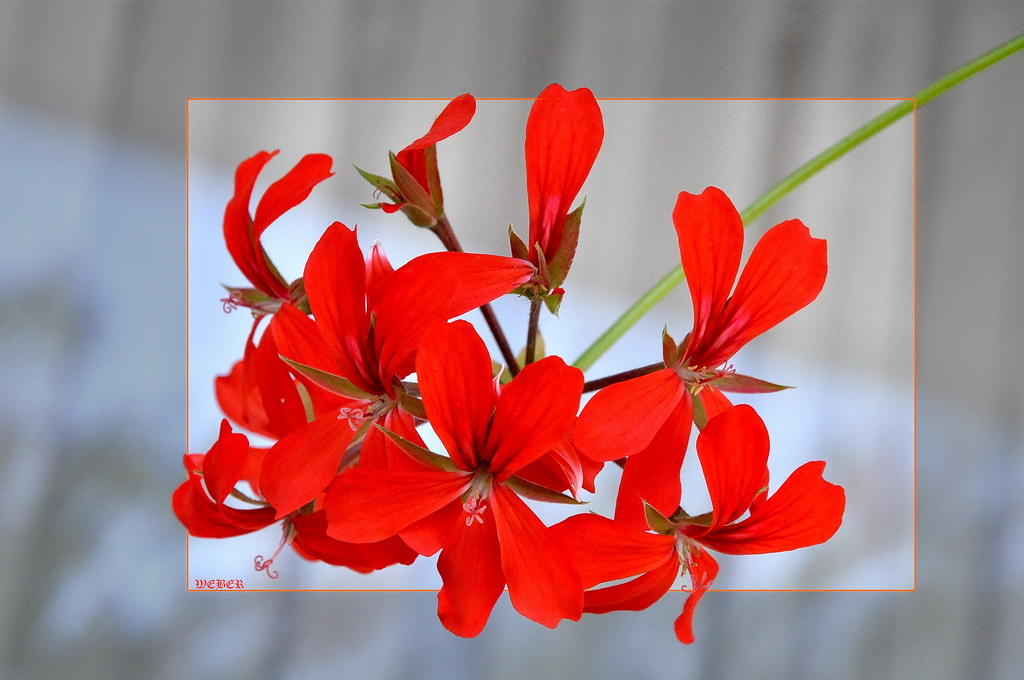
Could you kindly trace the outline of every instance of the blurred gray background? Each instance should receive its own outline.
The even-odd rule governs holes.
[[[198,359],[186,390],[186,261],[218,282],[240,283],[216,239],[235,164],[260,148],[282,148],[262,186],[308,151],[332,153],[337,173],[294,221],[301,247],[329,220],[358,221],[366,244],[378,236],[398,262],[432,246],[422,233],[352,208],[369,197],[347,164],[383,171],[384,154],[421,135],[439,103],[384,112],[375,131],[358,111],[297,113],[185,100],[202,97],[451,97],[467,90],[479,97],[533,97],[550,82],[589,87],[600,97],[906,97],[957,66],[1024,31],[1024,4],[991,2],[498,2],[12,2],[0,4],[0,366],[5,396],[0,402],[0,678],[504,678],[577,676],[663,678],[1016,678],[1024,658],[1018,639],[1024,621],[1021,424],[1020,301],[1020,188],[1024,179],[1024,56],[1013,57],[920,110],[916,122],[917,272],[912,271],[913,121],[902,121],[795,192],[756,223],[748,240],[781,219],[798,216],[829,241],[832,272],[820,301],[751,347],[740,370],[801,387],[762,403],[794,426],[771,427],[774,447],[801,452],[781,461],[776,483],[811,452],[859,503],[835,541],[795,563],[764,568],[772,586],[816,588],[913,588],[911,518],[910,395],[917,395],[916,584],[915,592],[713,593],[698,608],[695,646],[683,648],[671,633],[683,596],[672,593],[646,612],[591,616],[549,631],[518,616],[503,599],[479,639],[455,639],[436,622],[433,593],[186,593],[183,531],[169,511],[169,495],[182,478],[181,453],[207,447],[217,422],[209,409],[195,414],[186,440],[186,395],[198,409],[212,374],[228,368],[216,355]],[[589,183],[584,237],[562,318],[544,322],[550,345],[572,358],[603,326],[600,317],[623,309],[676,262],[669,215],[675,192],[721,185],[741,208],[793,167],[886,107],[886,101],[632,107],[605,103],[606,143]],[[450,188],[465,217],[456,226],[467,246],[501,253],[504,221],[526,230],[520,144],[525,111],[481,104],[477,122],[441,149],[443,172],[507,189],[501,196],[479,195],[473,185]],[[686,294],[678,289],[652,315],[653,330],[637,328],[594,368],[592,377],[658,359],[656,335],[664,323],[680,337],[690,324]],[[722,587],[757,587],[762,557],[723,563]],[[243,340],[245,315],[222,316],[217,303],[191,330],[217,323]],[[292,557],[290,587],[321,587],[323,581]],[[916,273],[917,354],[909,350],[910,281]],[[268,249],[291,246],[283,223],[268,233]],[[509,135],[478,159],[491,125]],[[191,314],[210,301],[193,275]],[[274,548],[272,534],[239,554]],[[192,137],[186,183],[186,129]]]

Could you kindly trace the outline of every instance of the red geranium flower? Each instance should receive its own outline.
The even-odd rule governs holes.
[[[492,378],[491,361],[485,345],[468,322],[458,321],[445,325],[437,324],[423,338],[415,366],[428,419],[451,458],[440,457],[406,442],[402,446],[431,468],[405,472],[355,467],[341,473],[325,499],[330,535],[345,541],[376,541],[398,534],[423,555],[442,550],[437,566],[444,584],[439,594],[438,615],[445,627],[457,635],[472,637],[481,631],[507,582],[512,605],[523,615],[551,628],[563,619],[579,620],[582,604],[582,583],[567,553],[518,495],[573,502],[564,496],[515,476],[523,467],[545,455],[565,437],[574,420],[582,389],[583,373],[552,356],[526,366],[519,375],[501,390]]]
[[[249,206],[254,185],[261,170],[279,151],[261,151],[238,166],[235,177],[235,193],[226,206],[224,221],[224,234],[228,250],[240,270],[255,288],[232,288],[229,297],[224,300],[226,310],[239,305],[249,307],[257,314],[274,313],[284,301],[299,302],[302,298],[301,282],[288,283],[282,277],[262,247],[261,237],[266,228],[280,216],[306,199],[315,185],[333,175],[330,156],[319,154],[306,155],[283,177],[270,185],[260,200],[254,217],[250,214]]]
[[[576,557],[585,587],[637,575],[637,579],[584,593],[584,612],[646,609],[671,588],[680,569],[690,576],[693,589],[675,623],[676,637],[685,644],[693,642],[692,619],[695,607],[717,575],[719,566],[707,549],[728,554],[759,554],[786,551],[822,543],[832,537],[841,524],[845,505],[845,490],[822,479],[825,462],[809,462],[795,470],[774,494],[767,497],[769,438],[762,420],[750,406],[742,405],[728,409],[709,421],[697,439],[697,450],[711,500],[712,512],[692,517],[679,509],[668,519],[648,505],[647,517],[654,534],[592,514],[574,516],[552,527]]]
[[[678,346],[665,334],[665,368],[641,377],[615,384],[596,393],[581,414],[572,439],[582,453],[602,462],[630,456],[624,469],[615,518],[643,523],[641,497],[662,512],[672,512],[669,506],[679,496],[679,472],[694,411],[693,397],[699,397],[700,423],[732,405],[721,391],[766,392],[783,387],[737,374],[725,363],[746,343],[812,302],[822,289],[827,273],[826,241],[813,238],[799,220],[785,221],[768,230],[756,245],[734,288],[743,248],[743,226],[738,212],[723,191],[711,186],[698,196],[680,192],[673,215],[683,265],[693,302],[694,316],[693,330]],[[660,440],[676,441],[676,447],[666,450]]]
[[[354,231],[337,222],[326,230],[308,259],[304,277],[306,291],[316,322],[286,303],[276,316],[275,339],[280,351],[298,373],[323,388],[351,397],[356,401],[335,413],[327,413],[286,436],[267,453],[260,481],[263,492],[282,516],[306,504],[322,492],[336,475],[347,448],[356,436],[366,433],[359,459],[362,466],[388,467],[389,463],[382,434],[370,424],[379,419],[386,428],[407,437],[413,430],[417,401],[400,381],[414,370],[415,350],[428,326],[467,312],[506,293],[530,279],[535,268],[525,261],[491,255],[460,253],[436,253],[419,256],[395,271],[377,247],[365,262]]]

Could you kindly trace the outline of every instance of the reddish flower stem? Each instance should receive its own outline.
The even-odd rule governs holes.
[[[525,352],[525,364],[528,365],[534,362],[536,353],[536,344],[539,326],[539,319],[541,304],[542,300],[538,297],[531,300],[529,315],[529,319],[527,341]]]
[[[519,372],[520,368],[517,360],[494,312],[489,303],[480,306],[480,310],[497,344],[510,373],[514,378]],[[464,252],[450,224],[445,216],[440,216],[432,231],[436,234],[448,251],[453,252]]]
[[[641,367],[584,383],[583,390],[584,393],[598,390],[613,384],[639,377],[652,373],[666,367],[662,361],[661,362]]]

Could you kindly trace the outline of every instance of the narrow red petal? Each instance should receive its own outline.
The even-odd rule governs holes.
[[[413,523],[441,509],[458,497],[469,487],[472,478],[470,474],[428,470],[412,473],[360,468],[356,467],[345,470],[332,485],[324,501],[324,506],[329,522],[328,534],[340,540],[360,543],[380,541],[396,534]]]
[[[753,408],[747,405],[739,405],[711,419],[698,436],[696,446],[713,508],[714,518],[713,525],[706,530],[699,530],[694,536],[714,533],[722,527],[735,521],[749,509],[765,478],[769,449],[769,439],[766,427]]]
[[[711,525],[688,524],[681,527],[684,534],[692,538],[700,538],[734,521],[744,514],[765,491],[764,483],[768,478],[767,460],[768,452],[768,440],[767,431],[759,417],[749,418],[747,411],[754,412],[750,406],[740,405],[725,412],[706,424],[697,439],[697,450],[713,507]],[[711,434],[705,438],[704,434],[712,423]]]
[[[503,481],[520,469],[545,454],[566,437],[573,425],[579,405],[584,379],[581,370],[566,365],[560,357],[551,356],[526,366],[502,391],[495,410],[485,449],[489,453],[490,466],[496,482]]]
[[[428,133],[412,143],[396,154],[396,159],[400,165],[408,171],[424,189],[429,190],[427,175],[425,150],[430,147],[462,130],[471,120],[476,110],[476,100],[467,93],[454,98],[438,116]]]
[[[689,567],[694,589],[687,598],[682,613],[675,621],[674,628],[678,639],[685,644],[690,644],[694,642],[693,627],[693,615],[697,605],[717,577],[719,569],[717,562],[707,553],[698,549],[691,559]]]
[[[336,221],[325,231],[308,258],[304,273],[305,288],[317,326],[340,369],[340,374],[362,388],[378,388],[374,363],[366,341],[370,325],[365,298],[365,264],[355,231]],[[367,389],[372,393],[378,393],[380,389]]]
[[[210,449],[203,461],[203,476],[210,494],[217,503],[223,503],[242,476],[249,450],[248,438],[242,434],[233,432],[227,420],[223,419],[221,424],[218,440]]]
[[[253,370],[259,390],[260,400],[266,414],[269,428],[277,440],[307,423],[304,406],[287,366],[280,358],[272,329],[268,328],[261,339],[253,356]]]
[[[496,602],[505,587],[498,536],[493,521],[486,521],[482,523],[472,522],[468,525],[456,526],[438,559],[438,571],[444,584],[438,594],[438,616],[442,624],[451,632],[462,637],[474,637],[482,631]]]
[[[705,349],[704,365],[718,365],[732,356],[745,344],[812,302],[822,290],[827,274],[827,245],[825,240],[812,238],[807,227],[797,220],[788,220],[767,231],[754,248],[737,284],[726,314],[716,325],[716,340]]]
[[[644,507],[645,501],[666,517],[671,516],[679,506],[681,494],[681,483],[680,472],[687,448],[692,424],[692,403],[690,395],[686,393],[646,448],[628,458],[623,470],[616,502],[615,519],[640,529],[647,529]]]
[[[264,496],[276,510],[279,518],[296,510],[311,501],[326,488],[336,474],[346,449],[353,438],[354,432],[347,420],[338,418],[331,412],[290,433],[270,449],[264,460],[260,481],[261,490]]]
[[[379,242],[377,240],[372,247],[366,259],[366,304],[368,309],[377,309],[379,293],[383,284],[395,271]]]
[[[449,324],[438,322],[424,337],[417,354],[416,369],[420,389],[430,424],[457,466],[465,470],[473,470],[480,465],[479,452],[483,449],[488,426],[496,405],[489,352],[472,325],[464,321],[456,321]]]
[[[841,525],[845,506],[845,493],[842,487],[826,482],[822,476],[825,465],[822,461],[808,462],[794,471],[778,490],[755,508],[750,517],[739,523],[724,527],[700,539],[708,547],[719,552],[734,554],[756,554],[785,551],[823,543],[833,536]]]
[[[672,369],[663,369],[653,373],[609,386],[597,392],[585,406],[573,430],[572,440],[578,451],[591,459],[604,462],[632,455],[646,447],[676,407],[686,390],[682,381]]]
[[[493,487],[491,503],[501,549],[501,562],[513,607],[521,614],[552,629],[563,619],[578,620],[582,614],[583,590],[581,578],[572,559],[562,544],[515,493],[500,483]]]
[[[743,244],[743,225],[739,214],[732,202],[719,188],[709,186],[702,194],[695,195],[685,192],[679,193],[673,215],[683,268],[693,303],[694,319],[687,355],[695,357],[700,366],[714,366],[719,364],[702,363],[703,347],[708,340],[708,327],[724,310],[739,269]]]
[[[650,533],[595,514],[582,514],[572,516],[552,526],[550,530],[565,546],[576,562],[584,588],[590,588],[601,583],[626,578],[658,569],[667,561],[678,564],[674,549],[674,539],[670,536]]]
[[[388,385],[393,377],[403,377],[413,371],[415,351],[425,331],[431,324],[456,317],[510,292],[533,276],[533,267],[526,261],[492,255],[463,253],[432,253],[415,258],[394,272],[383,286],[375,312],[375,345],[378,349],[381,381]]]
[[[252,192],[257,178],[262,169],[279,151],[272,152],[262,151],[240,163],[236,171],[234,194],[226,206],[224,220],[224,234],[227,248],[239,269],[254,286],[270,296],[279,297],[287,293],[287,288],[283,281],[274,277],[266,278],[262,249],[259,245],[254,233],[249,208]]]
[[[677,559],[673,555],[654,569],[627,582],[603,588],[586,591],[584,595],[584,612],[597,614],[623,610],[634,611],[646,609],[660,599],[672,586],[679,572],[680,567]]]
[[[476,100],[471,94],[465,93],[451,100],[437,117],[427,134],[413,142],[396,155],[401,163],[403,153],[418,149],[424,149],[437,143],[455,134],[465,128],[474,116],[476,109]]]
[[[530,224],[529,242],[532,259],[534,245],[539,243],[548,262],[552,261],[558,249],[566,216],[594,164],[603,141],[604,129],[600,108],[592,92],[586,88],[568,91],[557,84],[551,84],[539,95],[531,109],[526,128],[525,152]]]
[[[260,201],[255,213],[253,224],[254,237],[258,244],[264,230],[281,215],[306,199],[317,184],[334,175],[331,170],[332,160],[330,156],[323,154],[310,154],[305,156],[284,176],[269,186]]]

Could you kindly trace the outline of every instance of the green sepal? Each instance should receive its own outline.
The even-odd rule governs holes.
[[[376,427],[407,455],[429,467],[435,469],[453,472],[460,470],[450,458],[437,454],[406,439],[382,426],[377,423]]]
[[[563,226],[561,240],[554,256],[549,264],[550,280],[550,287],[558,287],[565,280],[574,258],[578,243],[582,215],[586,201],[585,197],[583,202],[572,212],[567,215]]]
[[[357,166],[353,165],[359,174],[378,190],[394,202],[399,203],[404,201],[401,193],[398,188],[392,180],[365,171]],[[366,207],[380,207],[380,203],[376,204],[360,204]]]
[[[443,215],[443,196],[437,162],[436,145],[431,145],[424,150],[425,167],[429,193],[433,200],[434,211],[436,215]]]
[[[534,280],[538,277],[546,289],[549,290],[553,287],[550,285],[551,275],[544,252],[539,243],[535,245],[535,250],[537,254],[538,270]],[[532,299],[532,295],[528,297]]]
[[[649,527],[658,534],[669,535],[675,530],[676,526],[671,520],[662,515],[659,511],[644,500],[644,505],[645,517]]]
[[[529,260],[529,252],[525,243],[519,235],[514,230],[511,224],[509,224],[508,229],[510,246],[512,257],[523,260]]]
[[[256,307],[263,303],[269,302],[272,299],[266,293],[256,288],[238,288],[222,284],[221,285],[229,294],[229,299],[237,294],[240,306],[252,307]]]
[[[663,359],[666,367],[676,366],[679,362],[681,356],[679,352],[679,346],[668,332],[666,326],[663,330],[662,340],[663,342]]]
[[[400,392],[399,397],[399,405],[403,410],[416,418],[422,420],[427,420],[427,415],[422,400],[405,392]]]
[[[699,395],[692,399],[692,414],[693,421],[699,430],[703,430],[708,421],[707,415]]]
[[[372,400],[377,396],[368,393],[358,388],[350,381],[342,377],[289,359],[279,354],[281,359],[301,375],[307,378],[318,386],[333,393],[359,400]]]
[[[563,297],[563,293],[559,292],[553,292],[543,296],[544,302],[550,313],[557,316]]]
[[[794,388],[791,386],[779,385],[744,375],[734,373],[711,381],[708,384],[724,391],[739,393],[769,393]]]
[[[398,189],[406,204],[402,206],[402,210],[406,215],[416,226],[429,227],[436,223],[437,217],[432,200],[426,191],[412,175],[398,162],[394,152],[388,152],[393,176]],[[410,211],[411,207],[419,209]]]
[[[575,505],[585,505],[586,501],[581,501],[533,482],[528,481],[519,477],[512,476],[505,481],[505,484],[519,495],[526,498],[539,501]]]

